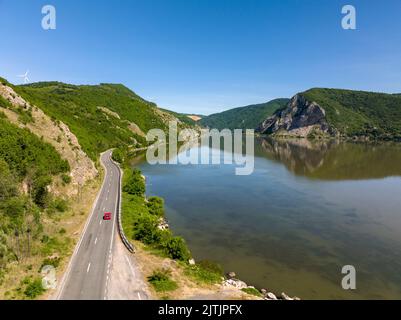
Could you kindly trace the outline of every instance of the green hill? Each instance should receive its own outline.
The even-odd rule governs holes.
[[[72,85],[56,82],[42,82],[28,85],[13,86],[15,91],[32,104],[37,106],[55,120],[61,121],[68,125],[71,130],[77,137],[83,149],[93,160],[97,159],[99,153],[113,147],[130,144],[139,146],[146,144],[144,133],[153,128],[166,129],[167,120],[171,115],[161,111],[153,104],[143,99],[124,86],[119,84],[81,85]]]
[[[288,103],[289,99],[277,99],[266,103],[246,106],[233,109],[205,117],[199,122],[202,126],[205,126],[221,130],[226,128],[229,129],[254,129],[265,119],[273,114],[276,110],[284,107]]]
[[[270,134],[278,136],[311,138],[316,137],[333,137],[386,140],[393,139],[397,140],[401,138],[401,96],[397,94],[391,94],[335,89],[315,88],[295,95],[286,107],[279,110],[272,116],[267,118],[258,126],[257,131],[263,134]]]
[[[399,95],[358,91],[334,89],[311,89],[301,94],[309,101],[318,103],[326,112],[326,120],[330,126],[342,135],[349,136],[367,136],[379,138],[394,137],[401,137],[401,96]]]

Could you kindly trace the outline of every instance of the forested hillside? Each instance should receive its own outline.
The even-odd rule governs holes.
[[[301,94],[309,101],[318,103],[326,112],[326,118],[329,125],[342,134],[349,136],[366,136],[384,138],[401,137],[401,96],[389,94],[359,91],[332,89],[311,89]]]
[[[200,122],[201,125],[221,130],[226,128],[229,129],[254,129],[265,119],[273,114],[276,110],[284,107],[288,103],[289,99],[277,99],[266,103],[242,107],[229,110],[224,112],[211,115],[203,118]]]
[[[45,82],[13,87],[15,91],[26,100],[42,109],[46,114],[57,120],[62,121],[68,125],[71,130],[78,138],[83,149],[93,160],[97,159],[99,153],[113,147],[124,145],[144,146],[146,142],[143,134],[153,128],[166,129],[168,120],[173,119],[171,115],[160,110],[153,104],[146,101],[124,86],[116,84],[84,85],[78,86],[54,82]]]

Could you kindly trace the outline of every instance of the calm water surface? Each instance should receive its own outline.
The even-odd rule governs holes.
[[[282,142],[258,138],[255,142],[255,172],[250,176],[234,176],[234,166],[228,165],[195,166],[171,165],[152,166],[143,161],[138,165],[147,177],[148,194],[164,197],[167,209],[166,215],[174,232],[186,239],[196,260],[208,259],[218,262],[228,271],[235,271],[239,277],[249,284],[278,293],[283,292],[306,299],[368,298],[372,299],[401,298],[401,145],[393,144],[374,145],[330,142],[324,143],[313,143],[305,141]],[[357,271],[357,291],[344,291],[341,287],[341,270],[344,265],[354,265]]]

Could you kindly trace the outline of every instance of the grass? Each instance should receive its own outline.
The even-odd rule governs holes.
[[[216,284],[221,282],[224,273],[222,268],[218,264],[208,261],[201,261],[195,265],[189,265],[185,266],[186,270],[185,271],[186,275],[187,275],[199,283],[206,284]]]
[[[260,297],[264,296],[256,289],[251,287],[248,288],[244,288],[240,290],[250,295],[257,296],[255,297]]]
[[[178,284],[174,281],[171,278],[171,272],[170,272],[166,270],[157,270],[153,272],[153,274],[148,277],[148,281],[152,286],[156,292],[169,292],[178,289]]]

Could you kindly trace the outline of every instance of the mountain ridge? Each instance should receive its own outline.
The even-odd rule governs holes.
[[[224,129],[253,129],[268,116],[272,115],[276,110],[284,106],[289,100],[285,98],[279,98],[263,103],[250,105],[227,110],[220,113],[213,114],[202,118],[199,122],[201,125],[221,130]]]

